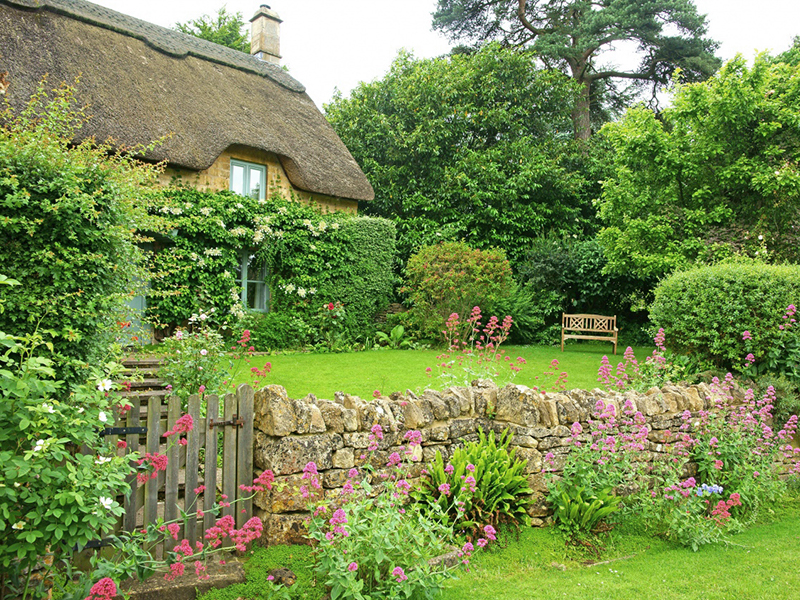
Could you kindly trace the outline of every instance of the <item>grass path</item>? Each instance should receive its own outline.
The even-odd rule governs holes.
[[[392,392],[410,389],[416,393],[426,388],[441,389],[448,385],[436,377],[438,350],[383,350],[351,353],[329,354],[290,354],[252,357],[250,365],[242,365],[235,380],[236,384],[250,381],[249,366],[261,366],[268,361],[272,364],[272,372],[261,384],[271,383],[283,385],[291,398],[301,398],[310,393],[329,400],[337,390],[370,399],[375,389],[386,395]],[[622,360],[622,347],[614,358],[610,344],[570,344],[562,354],[559,347],[525,346],[504,347],[507,355],[513,359],[520,356],[528,362],[515,379],[515,383],[531,386],[542,384],[542,373],[552,370],[550,364],[553,359],[559,360],[558,370],[568,372],[567,389],[578,388],[591,389],[597,386],[597,370],[604,355],[608,355],[613,365]],[[634,347],[637,359],[641,361],[651,352],[652,348]],[[430,366],[433,370],[433,377],[429,377],[425,370]]]

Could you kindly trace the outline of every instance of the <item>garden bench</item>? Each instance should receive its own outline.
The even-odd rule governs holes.
[[[561,350],[564,351],[564,341],[567,339],[583,339],[607,341],[613,343],[615,356],[617,352],[618,330],[616,326],[616,316],[607,316],[591,314],[570,314],[562,313],[562,321]]]

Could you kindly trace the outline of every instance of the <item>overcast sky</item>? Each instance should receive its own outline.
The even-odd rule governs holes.
[[[361,81],[370,81],[384,76],[401,47],[411,51],[418,57],[438,56],[448,51],[450,44],[440,33],[431,31],[431,14],[437,4],[436,0],[265,0],[281,16],[281,46],[282,62],[294,77],[306,86],[309,94],[319,107],[329,101],[336,87],[345,95]],[[793,37],[800,34],[800,0],[696,0],[699,11],[708,16],[710,37],[722,43],[718,55],[727,60],[740,52],[750,60],[759,51],[783,51],[791,45]],[[241,12],[247,22],[262,2],[245,0],[194,0],[190,2],[179,0],[94,0],[98,4],[167,27],[208,14],[213,16],[222,5],[226,5],[229,12]]]

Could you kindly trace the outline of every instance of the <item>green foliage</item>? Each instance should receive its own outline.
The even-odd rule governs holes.
[[[316,584],[312,568],[314,559],[312,547],[303,545],[276,545],[267,547],[257,547],[244,565],[246,576],[246,582],[227,586],[221,589],[213,589],[200,596],[198,600],[236,600],[241,597],[253,600],[265,600],[271,596],[264,591],[268,590],[271,582],[267,579],[271,571],[282,568],[291,570],[297,577],[297,581],[287,589],[289,598],[293,600],[321,600],[326,594],[324,586]]]
[[[478,52],[423,60],[401,53],[384,79],[359,85],[348,98],[336,97],[325,107],[327,118],[366,174],[376,192],[376,198],[359,208],[366,214],[379,215],[396,221],[400,262],[422,247],[441,241],[462,239],[475,248],[502,247],[513,261],[523,253],[527,238],[548,231],[575,233],[583,231],[593,217],[588,213],[584,187],[591,186],[569,163],[578,154],[560,132],[568,129],[572,87],[560,73],[536,69],[534,56],[491,45]]]
[[[793,265],[774,266],[756,262],[733,262],[707,267],[699,267],[672,275],[661,282],[655,290],[655,299],[650,309],[650,318],[655,326],[664,328],[667,347],[676,352],[693,356],[702,362],[708,362],[723,368],[741,367],[747,353],[752,352],[757,360],[767,356],[778,341],[783,331],[779,329],[785,309],[800,298],[800,267]],[[748,330],[752,337],[746,346],[742,336]]]
[[[249,316],[248,323],[257,322],[263,344],[258,349],[296,347],[328,342],[321,339],[315,323],[321,306],[338,302],[346,306],[344,322],[346,337],[371,333],[374,314],[387,305],[392,291],[391,269],[394,259],[394,225],[383,219],[355,217],[341,213],[323,215],[315,208],[275,195],[265,200],[252,199],[227,192],[211,193],[182,188],[170,188],[152,196],[150,211],[162,217],[161,229],[165,234],[174,230],[173,243],[155,254],[148,310],[155,321],[162,324],[181,324],[193,314],[216,308],[209,321],[216,326],[233,326],[246,315],[240,300],[241,288],[237,282],[237,269],[244,254],[252,256],[252,266],[265,265],[270,292],[269,311],[281,316],[265,317]],[[288,329],[277,332],[269,326],[291,323]]]
[[[399,469],[386,481],[384,490],[377,494],[367,479],[353,483],[354,497],[347,499],[341,508],[332,513],[334,508],[318,509],[309,524],[309,538],[317,542],[316,570],[324,584],[330,587],[331,599],[348,598],[359,600],[392,598],[435,598],[441,590],[443,582],[452,576],[445,565],[430,566],[429,560],[444,553],[452,530],[423,514],[417,504],[407,503],[400,512],[397,505],[410,486]]]
[[[510,315],[513,320],[508,341],[517,344],[554,344],[560,337],[560,313],[563,303],[563,297],[553,290],[545,289],[538,289],[531,285],[519,285],[515,283],[511,286],[511,291],[508,297],[498,301],[495,307],[495,312],[502,315]]]
[[[506,429],[496,442],[494,430],[487,437],[481,429],[478,440],[456,449],[446,465],[438,450],[428,473],[414,493],[416,501],[427,506],[431,515],[437,515],[459,531],[468,532],[477,531],[481,525],[507,523],[515,525],[527,524],[529,520],[526,510],[531,503],[530,496],[534,491],[529,488],[525,471],[527,461],[515,459],[516,450],[507,451],[511,437]]]
[[[176,23],[174,28],[182,33],[190,35],[249,54],[250,52],[249,27],[245,22],[240,12],[228,13],[225,6],[222,6],[214,17],[207,15],[189,21],[185,23]]]
[[[424,247],[409,259],[406,269],[407,279],[402,291],[407,293],[411,305],[410,318],[424,336],[434,339],[442,339],[445,322],[451,314],[466,315],[474,306],[481,306],[490,311],[499,300],[509,295],[512,283],[511,269],[503,251],[498,249],[482,250],[473,250],[465,242],[443,242],[436,245]]]
[[[108,144],[97,146],[91,141],[72,144],[87,116],[77,105],[73,88],[65,86],[48,93],[43,82],[26,107],[17,115],[8,107],[0,116],[0,261],[6,274],[23,283],[19,286],[1,286],[0,303],[6,308],[0,315],[0,329],[19,337],[38,330],[51,338],[37,350],[51,349],[56,370],[71,381],[83,381],[85,365],[101,363],[112,337],[114,322],[126,320],[123,314],[124,302],[134,287],[134,279],[142,278],[140,253],[135,244],[134,228],[146,229],[145,215],[135,207],[144,185],[154,181],[155,168],[138,163],[127,154],[114,153]]]
[[[585,0],[573,0],[556,4],[543,0],[520,2],[513,0],[439,0],[433,16],[433,26],[449,35],[454,40],[465,40],[480,45],[489,40],[500,40],[506,45],[526,47],[546,64],[562,70],[581,85],[581,93],[574,114],[575,134],[578,139],[588,139],[590,135],[590,105],[601,84],[610,79],[622,78],[643,84],[652,83],[654,91],[668,82],[676,68],[680,68],[690,80],[703,80],[719,68],[719,60],[712,55],[718,44],[707,39],[705,17],[699,14],[693,4],[684,0],[660,0],[656,2],[642,2],[638,0],[592,3]],[[642,60],[635,69],[625,70],[597,65],[599,55],[615,48],[621,42],[634,42]]]
[[[385,346],[391,349],[402,349],[411,347],[413,343],[410,339],[404,338],[405,332],[403,325],[398,324],[391,329],[390,333],[386,333],[381,331],[376,332],[375,340],[377,345],[381,346]]]
[[[102,379],[106,374],[92,370],[93,383],[67,388],[65,381],[57,379],[53,361],[37,355],[37,347],[45,342],[37,331],[23,338],[0,332],[0,515],[0,581],[23,594],[30,584],[30,577],[38,560],[50,551],[57,561],[72,555],[74,545],[79,547],[112,531],[124,509],[115,500],[129,489],[126,479],[130,472],[130,460],[116,456],[116,448],[109,446],[99,434],[101,427],[114,423],[115,397],[101,391],[111,389],[111,381]],[[93,450],[88,455],[78,451],[84,445]]]
[[[251,342],[256,351],[269,351],[293,348],[304,343],[311,337],[311,327],[300,317],[294,316],[289,313],[273,312],[263,313],[252,311],[248,311],[240,323],[240,327],[244,330],[249,330],[251,334]]]
[[[595,239],[580,240],[570,238],[540,237],[531,241],[527,252],[516,268],[517,280],[526,290],[535,291],[534,300],[542,322],[537,329],[531,332],[531,338],[538,343],[554,343],[560,339],[561,312],[617,315],[619,324],[626,323],[629,335],[636,336],[645,319],[643,313],[635,310],[644,304],[651,296],[652,279],[636,277],[627,273],[604,273],[607,262],[603,249]]]
[[[605,179],[598,215],[605,225],[598,238],[605,250],[609,272],[658,277],[697,262],[713,262],[735,253],[777,260],[797,260],[798,237],[795,229],[800,209],[800,138],[798,130],[800,67],[771,61],[765,56],[758,56],[751,68],[741,56],[727,63],[716,76],[703,83],[678,85],[672,106],[658,116],[642,107],[630,109],[621,121],[605,126],[602,133],[615,150],[612,172]]]
[[[585,534],[593,531],[600,522],[610,517],[620,509],[621,498],[614,495],[612,489],[608,487],[596,492],[561,481],[550,493],[548,499],[553,508],[553,517],[558,527],[570,535]]]
[[[177,329],[172,337],[165,339],[159,347],[159,353],[163,355],[163,363],[158,377],[171,386],[170,393],[176,395],[181,399],[184,411],[188,405],[188,396],[195,394],[221,394],[224,381],[230,377],[227,369],[222,369],[220,361],[225,349],[225,344],[221,335],[204,325],[203,321],[194,320],[192,331]],[[206,317],[203,312],[199,317]]]

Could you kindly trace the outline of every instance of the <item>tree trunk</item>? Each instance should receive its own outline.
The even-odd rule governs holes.
[[[574,131],[574,136],[576,140],[581,140],[585,141],[589,140],[591,133],[590,104],[590,81],[582,81],[580,92],[572,112],[572,116]]]

